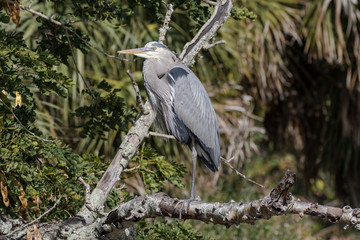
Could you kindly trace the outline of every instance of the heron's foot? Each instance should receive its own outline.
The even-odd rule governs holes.
[[[185,206],[186,205],[187,205],[185,211],[186,214],[189,211],[190,203],[195,200],[197,200],[193,197],[185,200],[179,200],[177,204],[175,205],[174,209],[176,209],[180,204],[179,211],[179,220],[183,219],[182,218],[182,212]]]

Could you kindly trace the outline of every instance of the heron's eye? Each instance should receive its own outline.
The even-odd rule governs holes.
[[[155,47],[152,47],[152,48],[154,51],[158,48]]]

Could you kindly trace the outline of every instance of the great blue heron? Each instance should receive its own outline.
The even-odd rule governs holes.
[[[188,145],[192,151],[193,168],[192,175],[192,182],[190,200],[194,200],[194,189],[196,162],[198,156],[209,169],[215,172],[219,169],[220,160],[219,130],[216,115],[208,95],[200,81],[192,71],[182,63],[180,59],[168,47],[161,43],[157,42],[149,42],[142,48],[117,51],[121,54],[133,54],[140,57],[146,58],[143,64],[143,76],[145,88],[152,107],[157,116],[157,121],[165,125],[169,133],[173,135],[180,143]]]

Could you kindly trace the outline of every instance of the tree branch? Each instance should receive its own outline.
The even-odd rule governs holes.
[[[29,226],[35,223],[36,222],[37,222],[42,218],[52,211],[60,202],[62,198],[62,195],[55,203],[52,207],[47,210],[37,218],[30,222],[24,225],[19,228],[18,228],[7,234],[7,236],[10,236],[17,232],[25,229]]]
[[[89,82],[86,80],[80,71],[80,69],[78,67],[77,62],[75,58],[74,52],[72,46],[69,36],[67,28],[65,28],[66,38],[67,36],[68,43],[71,53],[72,59],[76,69],[77,73],[78,73],[85,84],[86,88],[88,89],[89,93],[93,99],[97,99],[96,98],[91,89],[90,86]]]
[[[247,177],[236,169],[229,163],[234,157],[230,158],[232,159],[226,160],[225,158],[221,157],[221,161],[226,165],[232,169],[235,173],[243,178],[248,181],[262,188],[265,188],[265,186],[259,183],[258,183],[251,179]]]
[[[131,159],[135,156],[136,152],[142,141],[148,134],[149,129],[155,118],[155,114],[152,110],[150,103],[147,101],[144,105],[144,110],[150,113],[146,114],[141,113],[140,117],[137,120],[124,138],[121,144],[117,153],[109,166],[104,174],[91,194],[90,198],[91,204],[94,208],[99,208],[103,206],[106,200],[108,195],[115,184],[119,179],[119,177],[124,169],[126,168]],[[87,209],[84,205],[78,214],[78,215],[84,218],[87,223],[93,222],[97,216],[97,214]]]
[[[216,6],[217,4],[217,2],[212,1],[208,0],[204,0],[202,1],[210,5]]]
[[[270,219],[270,217],[291,214],[298,214],[301,218],[305,215],[316,216],[333,223],[342,222],[349,226],[360,227],[360,208],[353,209],[348,206],[340,208],[299,201],[295,199],[289,191],[296,179],[295,175],[287,171],[285,175],[276,188],[274,188],[265,198],[245,203],[231,201],[227,203],[210,203],[199,201],[191,201],[188,209],[180,206],[178,199],[173,199],[163,193],[158,193],[142,197],[138,197],[130,201],[119,206],[115,210],[111,211],[105,219],[103,226],[107,229],[112,229],[116,226],[128,226],[142,219],[160,217],[165,216],[173,218],[178,218],[181,213],[182,219],[196,219],[208,223],[221,224],[228,227],[242,223],[255,224],[258,219]]]
[[[221,40],[210,44],[206,44],[202,47],[206,50],[209,50],[211,48],[221,44],[226,44],[226,41],[225,40]]]
[[[130,78],[134,88],[136,95],[136,103],[137,105],[140,109],[142,113],[147,114],[149,113],[145,111],[142,99],[138,85],[134,79],[129,69],[128,68],[127,73]]]
[[[164,21],[163,25],[164,26],[159,29],[159,42],[162,43],[165,41],[165,36],[167,31],[170,29],[169,25],[170,19],[171,21],[171,16],[173,12],[173,8],[172,4],[168,4],[163,0],[162,3],[166,6],[167,10]]]
[[[12,109],[0,98],[0,102],[9,110],[16,120],[21,127],[27,132],[31,135],[40,140],[47,142],[54,142],[57,140],[49,140],[38,136],[34,133],[32,132],[24,126],[20,120],[16,115]]]
[[[230,16],[230,11],[232,7],[232,0],[218,0],[217,4],[211,17],[202,27],[193,39],[185,45],[183,50],[181,54],[180,53],[180,58],[185,65],[191,65],[193,62],[196,55],[202,48],[208,44],[209,40],[213,38],[216,33],[219,29]]]
[[[169,135],[155,132],[149,132],[149,136],[154,136],[164,138],[176,140],[176,139],[173,135]]]

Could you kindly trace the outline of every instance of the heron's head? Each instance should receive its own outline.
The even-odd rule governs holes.
[[[163,44],[158,42],[153,41],[148,43],[144,46],[145,47],[140,48],[124,50],[118,51],[119,54],[131,54],[144,58],[158,58],[158,59],[162,58],[166,58],[171,54],[175,54],[170,51],[168,47]]]

